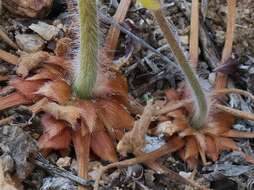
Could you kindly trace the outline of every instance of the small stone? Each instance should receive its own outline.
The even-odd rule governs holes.
[[[62,168],[69,167],[71,164],[71,158],[69,157],[62,157],[64,158],[59,158],[56,163],[56,165]]]
[[[28,53],[33,53],[43,49],[44,45],[44,40],[39,36],[35,34],[17,34],[15,37],[17,43],[20,49],[23,50]]]
[[[172,136],[175,132],[176,129],[173,127],[172,128],[173,124],[172,126],[172,121],[164,121],[166,122],[162,122],[157,125],[157,127],[156,131],[159,135],[160,133],[167,134],[170,136]]]
[[[144,177],[147,184],[150,185],[154,184],[154,180],[156,179],[155,176],[155,172],[151,170],[146,170],[148,171],[145,171]]]
[[[57,24],[62,24],[62,23],[61,19],[57,19],[55,20],[54,20],[52,24],[55,26],[59,25]]]
[[[211,85],[213,85],[215,81],[216,74],[214,73],[210,73],[209,76],[208,80]]]
[[[223,31],[216,31],[215,35],[216,35],[217,42],[221,44],[223,44],[223,43],[225,39],[225,32]]]
[[[134,179],[139,179],[143,176],[144,172],[144,169],[141,165],[137,164],[135,165],[130,166],[127,168],[127,172],[126,175],[128,177],[132,177]]]
[[[32,133],[32,137],[37,140],[39,139],[41,135],[37,133]]]
[[[189,44],[189,37],[186,35],[182,36],[179,36],[179,38],[182,44],[187,45]]]
[[[56,27],[60,29],[64,29],[64,25],[61,23],[57,24]]]
[[[39,189],[44,190],[76,190],[77,188],[74,184],[73,182],[66,178],[58,177],[48,177],[43,180],[43,184],[41,188]]]
[[[147,143],[143,150],[143,151],[147,153],[150,152],[157,150],[159,148],[165,144],[165,142],[162,138],[158,137],[154,137],[150,136],[146,135],[148,136],[145,136],[145,139]]]
[[[191,172],[187,172],[181,171],[180,170],[179,175],[185,177],[186,178],[190,178],[192,174]]]
[[[89,179],[96,180],[96,178],[98,174],[99,169],[102,167],[101,163],[97,161],[91,161],[93,162],[89,162],[88,169],[89,167],[89,174],[88,172],[89,178]],[[75,164],[75,170],[77,170],[77,161]],[[71,164],[74,165],[74,163]]]
[[[55,26],[47,24],[47,23],[42,22],[38,22],[38,24],[33,24],[29,26],[29,28],[38,34],[44,39],[48,41],[49,41],[56,37],[60,31],[60,29]]]

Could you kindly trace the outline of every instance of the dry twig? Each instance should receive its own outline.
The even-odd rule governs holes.
[[[18,57],[12,54],[0,49],[0,60],[3,60],[11,64],[16,65],[18,64]]]
[[[113,25],[112,24],[110,29],[109,29],[107,37],[105,43],[106,44],[105,48],[110,51],[107,51],[107,59],[111,60],[109,62],[111,63],[113,60],[115,56],[115,50],[117,46],[118,40],[115,40],[119,38],[120,34],[120,29]],[[121,23],[123,22],[126,16],[126,15],[131,3],[131,0],[122,0],[119,5],[115,14],[113,18],[114,18],[116,22]]]
[[[165,56],[158,50],[153,47],[145,41],[136,35],[131,32],[127,29],[121,25],[111,17],[105,15],[99,12],[99,16],[102,21],[113,25],[116,27],[131,38],[136,42],[140,44],[144,47],[148,49],[152,52],[157,55],[165,62],[169,64],[168,66],[172,68],[172,69],[176,69],[177,68],[176,64],[172,61],[166,56]]]
[[[193,2],[192,0],[191,17],[191,23],[190,40],[190,61],[195,70],[196,70],[198,64],[199,46],[199,0],[194,0]]]
[[[70,172],[63,169],[57,167],[51,164],[40,154],[38,154],[35,159],[35,164],[40,167],[46,170],[50,173],[56,175],[61,176],[65,178],[69,179],[83,186],[89,186],[93,185],[93,181],[84,179],[78,176],[74,175]]]
[[[248,120],[250,120],[254,121],[254,114],[245,112],[232,108],[218,104],[215,104],[215,107],[220,110],[228,113],[235,116],[236,117]]]
[[[227,25],[226,38],[225,45],[223,51],[221,62],[220,64],[224,64],[231,56],[233,43],[235,27],[236,7],[236,0],[227,0],[228,6]],[[218,89],[225,88],[225,87],[227,84],[227,75],[221,73],[217,73],[215,84],[215,88],[216,90]]]
[[[254,95],[247,91],[239,89],[231,88],[225,88],[223,89],[215,90],[211,93],[213,93],[212,95],[226,94],[230,93],[234,93],[242,95],[248,97],[252,99],[253,102],[254,100]]]
[[[147,153],[132,159],[126,160],[119,162],[113,163],[103,167],[100,169],[97,175],[96,180],[94,187],[94,190],[98,190],[99,186],[99,182],[101,178],[102,175],[108,170],[112,168],[119,167],[124,167],[140,163],[143,163],[150,160],[154,160],[167,154],[171,153],[184,146],[184,141],[176,137],[176,138],[172,140],[175,140],[175,143],[168,143],[163,146],[157,150],[153,151],[154,152]]]
[[[178,109],[186,106],[193,103],[194,100],[190,99],[184,99],[186,100],[181,100],[177,102],[172,104],[170,103],[166,105],[162,108],[154,108],[156,109],[154,113],[154,115],[157,115],[155,116],[161,115],[174,111]]]

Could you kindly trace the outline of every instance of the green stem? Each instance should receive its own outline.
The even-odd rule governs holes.
[[[80,42],[80,66],[78,72],[75,77],[74,88],[75,93],[79,98],[86,99],[91,97],[94,84],[96,80],[96,75],[98,56],[98,22],[97,13],[96,0],[79,0],[78,3],[80,23],[80,37],[81,35]]]
[[[200,129],[203,125],[207,117],[208,113],[208,105],[206,97],[204,92],[200,84],[196,75],[188,61],[185,56],[183,51],[176,38],[173,32],[172,27],[167,21],[161,9],[153,11],[154,15],[163,33],[165,38],[170,46],[171,49],[187,80],[188,83],[191,88],[192,89],[196,104],[195,107],[197,107],[196,112],[193,117],[192,120],[192,127],[196,129]]]

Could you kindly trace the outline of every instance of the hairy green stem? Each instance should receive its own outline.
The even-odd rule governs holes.
[[[165,38],[170,46],[171,49],[187,80],[188,83],[191,88],[192,89],[196,104],[195,106],[196,108],[196,112],[193,117],[192,120],[192,127],[196,129],[200,129],[203,125],[207,117],[208,113],[208,105],[206,97],[204,92],[200,84],[196,75],[188,61],[180,45],[174,35],[172,27],[167,21],[161,9],[160,9],[153,11],[155,17],[163,33]]]
[[[78,3],[80,23],[80,37],[81,35],[80,42],[80,63],[78,72],[76,74],[74,84],[74,90],[76,94],[79,98],[86,99],[91,97],[94,84],[96,80],[96,75],[98,56],[98,22],[97,13],[96,0],[79,0]]]

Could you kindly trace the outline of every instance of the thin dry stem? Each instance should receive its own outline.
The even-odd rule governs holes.
[[[227,24],[226,39],[223,51],[221,62],[220,64],[224,64],[231,56],[233,43],[235,27],[236,7],[236,0],[227,0],[228,6]],[[227,75],[226,75],[222,73],[218,73],[216,77],[215,85],[215,89],[218,89],[225,88],[227,84]]]
[[[248,97],[254,101],[254,95],[247,91],[239,89],[231,88],[222,88],[224,89],[215,90],[211,93],[214,93],[211,95],[215,96],[213,95],[223,94],[234,93],[242,95]]]
[[[190,179],[184,177],[178,174],[178,173],[171,170],[166,167],[161,163],[159,161],[153,160],[148,160],[150,161],[146,161],[144,164],[151,169],[157,172],[157,173],[166,175],[170,180],[174,182],[175,181],[179,183],[184,184],[190,186],[191,186],[196,189],[205,190],[207,190],[207,188],[200,185],[194,181]],[[147,154],[142,151],[136,151],[135,154],[137,157],[145,154]]]
[[[186,106],[193,103],[193,100],[189,99],[185,100],[180,100],[180,101],[173,104],[169,104],[162,108],[163,109],[158,109],[154,111],[154,115],[161,115],[174,111],[178,109]],[[218,104],[215,104],[215,108],[220,109],[218,110],[224,111],[230,113],[235,116],[241,118],[249,120],[254,120],[254,114],[245,112],[232,108]],[[228,89],[224,88],[219,90],[214,90],[212,95],[210,96],[215,96],[219,94],[234,93],[235,93],[249,97],[254,101],[254,96],[250,93],[246,91],[238,89]]]
[[[105,42],[106,46],[105,45],[106,50],[107,58],[109,61],[110,64],[113,60],[115,56],[115,50],[117,46],[118,40],[115,39],[118,39],[120,35],[120,31],[119,28],[115,27],[116,26],[111,25],[110,29],[109,29],[107,37]],[[121,1],[113,18],[115,18],[113,19],[119,23],[122,23],[124,20],[126,16],[131,3],[131,0],[121,0]]]
[[[16,65],[18,64],[18,59],[20,59],[16,56],[12,54],[0,49],[0,60],[2,60],[11,64]]]
[[[228,113],[235,116],[236,117],[248,120],[250,120],[254,121],[254,114],[245,112],[238,110],[225,106],[219,104],[215,104],[215,108],[219,109],[220,110]]]
[[[186,100],[181,100],[175,103],[171,104],[170,103],[166,105],[162,108],[155,108],[154,115],[159,116],[157,115],[162,115],[176,110],[183,107],[188,106],[188,105],[193,103],[193,100],[191,99],[184,99]],[[226,89],[228,88],[222,88],[224,89],[214,90],[210,96],[216,96],[220,94],[224,94],[233,93],[239,94],[250,98],[254,101],[254,94],[253,96],[250,92],[239,89],[232,88]],[[223,106],[223,108],[227,108],[229,107]],[[234,110],[236,110],[232,108],[230,108],[228,109]],[[242,112],[240,113],[244,113],[246,112]],[[215,105],[216,107],[218,106],[216,105]]]
[[[170,103],[166,105],[162,108],[157,109],[155,108],[156,110],[154,111],[154,115],[159,116],[157,115],[162,115],[176,110],[178,109],[186,106],[193,103],[194,101],[191,99],[184,99],[186,100],[181,100],[177,102],[172,104]]]
[[[199,0],[194,0],[192,1],[191,16],[191,23],[190,40],[190,61],[194,69],[196,70],[198,64],[199,46]]]
[[[165,155],[173,152],[179,149],[183,146],[184,146],[184,144],[183,142],[176,145],[167,144],[156,150],[154,151],[132,159],[125,160],[123,161],[110,164],[101,168],[98,173],[96,179],[94,187],[94,190],[98,190],[99,186],[99,182],[101,178],[102,175],[108,170],[112,168],[119,167],[125,167],[136,164],[143,163],[150,160],[154,160],[161,157]]]
[[[249,138],[247,139],[251,138],[254,138],[254,133],[252,132],[247,132],[232,130],[230,130],[222,134],[222,136],[233,138]]]

